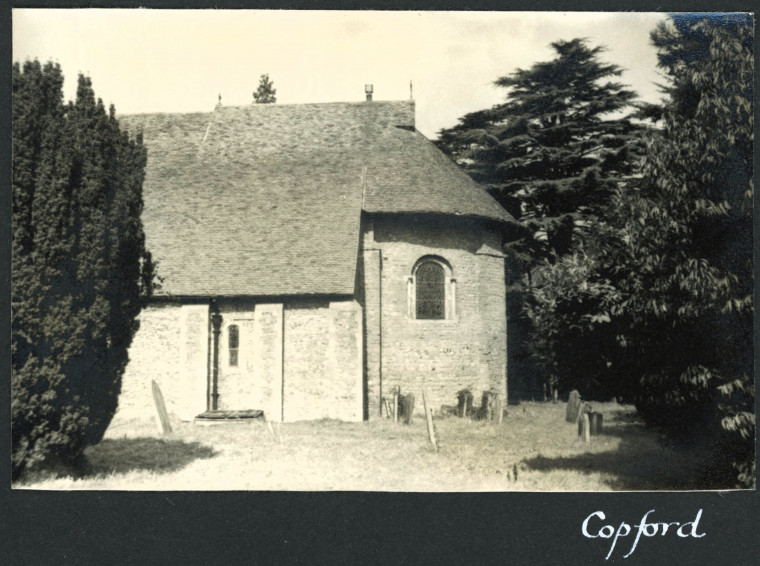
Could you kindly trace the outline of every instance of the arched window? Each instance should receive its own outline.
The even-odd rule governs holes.
[[[425,320],[437,320],[446,318],[446,278],[443,266],[434,260],[426,260],[419,264],[415,272],[415,307],[416,313],[415,318]]]
[[[234,367],[238,366],[239,338],[239,329],[237,325],[230,325],[228,328],[228,334],[229,366]]]
[[[408,317],[417,320],[456,320],[456,281],[453,276],[452,267],[445,259],[437,256],[423,256],[416,262],[408,279],[408,291],[407,295],[408,307]]]

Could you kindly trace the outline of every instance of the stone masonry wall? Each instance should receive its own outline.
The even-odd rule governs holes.
[[[382,258],[380,249],[364,249],[362,255],[360,273],[362,277],[360,299],[362,303],[364,319],[364,344],[365,408],[365,417],[371,419],[381,414],[381,401],[380,378],[381,369],[380,360],[381,349],[380,332],[380,311],[381,307],[379,278],[381,273]]]
[[[330,406],[329,417],[347,421],[362,421],[364,416],[363,375],[363,330],[361,306],[354,300],[331,302],[329,312],[329,342],[327,354],[327,366],[330,384],[329,392]]]
[[[466,220],[425,219],[420,217],[373,216],[365,225],[362,244],[364,267],[366,338],[367,346],[380,344],[379,360],[367,357],[369,418],[377,416],[380,395],[389,395],[393,387],[399,386],[402,393],[413,393],[417,399],[416,408],[422,410],[421,394],[423,386],[427,388],[430,406],[437,410],[441,404],[456,404],[456,392],[470,387],[478,405],[483,391],[493,389],[506,396],[506,320],[504,296],[504,262],[497,234],[478,222]],[[455,311],[448,320],[416,320],[409,315],[409,279],[418,260],[425,255],[439,256],[451,266]],[[382,378],[379,384],[371,377],[380,373]],[[373,250],[381,255],[379,268]],[[380,314],[372,312],[382,305]],[[369,321],[379,321],[370,328]],[[369,299],[378,294],[379,300]]]
[[[286,304],[284,311],[284,333],[285,339],[283,355],[284,387],[283,403],[284,407],[283,417],[284,421],[316,419],[327,417],[329,413],[329,404],[325,398],[329,383],[326,365],[329,340],[329,303],[325,301],[313,301],[315,302]]]
[[[155,414],[151,389],[151,380],[155,380],[161,389],[168,412],[178,418],[188,420],[205,409],[205,376],[207,371],[208,307],[204,305],[183,305],[172,303],[153,303],[139,314],[140,327],[129,350],[129,362],[124,374],[118,408],[113,424],[134,418],[142,418]]]
[[[362,394],[362,319],[360,306],[353,301],[319,302],[299,302],[285,305],[284,316],[284,374],[283,419],[287,421],[332,418],[352,421],[361,420],[363,415]]]
[[[363,358],[362,309],[355,301],[312,301],[297,300],[286,303],[258,303],[252,300],[219,300],[217,305],[222,318],[218,349],[218,410],[263,409],[271,420],[300,420],[328,418],[356,421],[363,418]],[[141,326],[130,350],[130,362],[125,373],[116,423],[155,415],[150,383],[153,379],[159,384],[170,415],[183,420],[191,420],[206,409],[211,343],[208,304],[155,303],[140,314]],[[239,328],[238,365],[230,364],[229,335],[231,324]]]
[[[287,421],[326,418],[353,420],[378,417],[381,397],[398,385],[403,393],[414,393],[420,411],[422,386],[428,390],[430,405],[437,410],[441,404],[455,404],[457,391],[470,387],[478,404],[483,391],[493,389],[506,396],[506,321],[504,267],[498,233],[472,220],[453,221],[378,215],[365,217],[359,273],[363,289],[355,301],[297,300],[279,304],[257,304],[253,301],[219,301],[223,322],[219,345],[219,409],[247,409],[275,403],[281,407],[281,418]],[[124,375],[119,407],[115,421],[154,414],[149,382],[154,378],[161,388],[170,414],[187,421],[205,409],[210,339],[207,305],[182,305],[174,303],[153,303],[140,316],[141,325],[130,350],[130,362]],[[419,258],[431,255],[442,258],[451,268],[452,312],[447,320],[416,320],[410,314],[410,277]],[[239,366],[229,366],[228,335],[230,323],[240,326]],[[265,309],[281,330],[260,334]],[[280,345],[264,352],[260,349],[268,336]],[[269,412],[276,418],[276,407]]]

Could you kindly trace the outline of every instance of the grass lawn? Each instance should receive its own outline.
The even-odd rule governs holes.
[[[58,477],[51,471],[30,473],[13,487],[37,489],[192,490],[355,490],[408,491],[579,491],[703,489],[707,487],[700,469],[701,455],[668,449],[637,417],[633,408],[612,403],[594,403],[594,410],[604,412],[604,431],[587,445],[577,436],[577,427],[565,422],[565,403],[525,403],[509,407],[502,424],[447,417],[435,418],[439,453],[429,444],[424,418],[418,417],[408,426],[383,419],[354,424],[328,420],[281,424],[277,443],[261,421],[202,426],[174,421],[171,435],[158,438],[152,421],[113,424],[101,443],[85,451],[92,468],[80,478]]]

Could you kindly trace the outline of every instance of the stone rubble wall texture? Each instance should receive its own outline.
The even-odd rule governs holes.
[[[362,421],[364,416],[363,399],[363,322],[361,305],[354,301],[335,301],[330,303],[328,360],[327,367],[330,385],[329,406],[329,417],[349,421]]]
[[[264,409],[271,419],[288,421],[329,418],[353,421],[377,417],[381,411],[381,397],[397,387],[421,400],[423,386],[427,391],[430,405],[436,410],[443,404],[455,404],[458,390],[471,388],[477,406],[484,391],[493,390],[506,397],[506,327],[504,261],[497,232],[474,220],[386,215],[365,216],[360,255],[358,300],[333,301],[299,298],[280,303],[257,303],[253,299],[217,301],[223,319],[219,341],[219,409]],[[209,305],[156,302],[140,314],[141,325],[132,346],[116,420],[153,415],[150,381],[154,378],[160,386],[170,414],[187,421],[206,410],[211,341]],[[416,320],[409,316],[409,279],[420,257],[433,255],[450,264],[455,296],[455,312],[448,320]],[[229,366],[229,325],[239,325],[238,367]],[[421,401],[415,410],[422,411]]]
[[[253,329],[252,346],[246,354],[253,356],[253,363],[248,365],[250,370],[246,376],[245,384],[249,391],[253,389],[254,400],[247,408],[258,408],[264,410],[267,418],[274,421],[283,421],[283,383],[284,379],[283,370],[283,305],[280,303],[256,305],[254,314]]]
[[[474,221],[463,220],[454,222],[410,217],[374,216],[371,222],[366,222],[362,240],[366,331],[369,417],[374,418],[379,412],[380,397],[389,395],[394,386],[400,387],[402,394],[412,393],[419,399],[424,386],[429,394],[428,404],[436,410],[443,404],[456,404],[456,392],[465,388],[471,388],[478,405],[483,392],[490,389],[506,397],[506,330],[504,264],[497,234]],[[450,320],[415,320],[409,316],[408,281],[418,260],[425,255],[437,256],[449,263],[455,281],[456,311]],[[376,311],[381,305],[382,311],[379,317]]]
[[[363,342],[361,309],[355,301],[327,301],[287,304],[285,311],[284,372],[284,421],[330,418],[359,422],[363,418],[362,361]]]
[[[364,363],[366,410],[365,418],[373,418],[382,415],[380,377],[381,370],[380,313],[381,308],[379,279],[381,271],[382,253],[380,249],[367,249],[373,242],[364,238],[363,242],[364,246],[361,256],[360,277],[360,300],[363,306],[364,324],[364,346],[365,350]]]
[[[155,380],[161,389],[168,412],[186,421],[205,409],[209,330],[208,325],[208,305],[182,305],[175,303],[153,303],[139,314],[140,325],[129,352],[129,364],[124,372],[118,410],[114,418],[114,424],[127,420],[153,415],[153,404],[150,381]]]
[[[325,418],[329,412],[325,398],[329,385],[327,370],[327,351],[329,343],[329,304],[326,300],[313,302],[286,305],[284,315],[285,333],[284,356],[284,369],[285,379],[283,403],[284,407],[284,421]]]
[[[357,421],[363,418],[362,356],[363,346],[361,307],[354,301],[295,301],[290,304],[219,300],[218,307],[223,319],[219,335],[218,410],[264,409],[269,419],[290,421],[327,418]],[[169,413],[183,420],[189,420],[206,410],[207,380],[211,347],[211,333],[208,320],[209,306],[202,305],[153,304],[141,313],[141,326],[135,338],[124,380],[116,423],[153,414],[150,381],[155,378],[162,391]],[[238,366],[230,366],[229,329],[234,323],[239,329]]]
[[[251,300],[238,300],[232,301],[218,300],[218,307],[223,319],[219,339],[218,410],[236,410],[257,409],[264,410],[268,420],[282,421],[283,360],[283,305],[279,303],[265,303],[257,304]],[[231,354],[229,341],[231,325],[238,326],[238,365],[231,365]]]

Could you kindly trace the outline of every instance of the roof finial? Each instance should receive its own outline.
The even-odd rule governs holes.
[[[220,92],[218,95],[218,101],[216,106],[219,107],[223,106],[222,105],[222,96]]]
[[[410,100],[413,100],[413,86],[412,81],[411,79],[409,84],[410,90]]]

